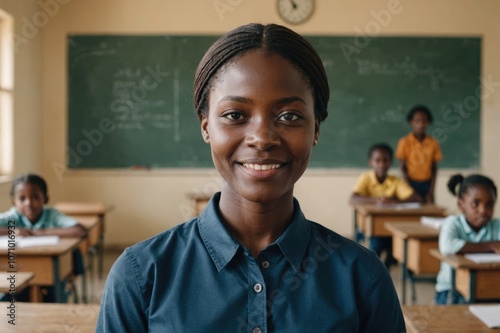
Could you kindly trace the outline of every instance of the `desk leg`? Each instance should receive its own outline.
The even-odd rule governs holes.
[[[455,295],[457,291],[456,290],[456,271],[454,267],[452,267],[451,270],[451,299],[453,300],[453,296]],[[453,301],[451,302],[453,303]]]
[[[402,272],[402,302],[404,306],[406,303],[406,290],[407,270],[407,239],[405,238],[403,242],[403,253]]]
[[[98,274],[99,280],[102,280],[103,276],[103,267],[104,247],[104,235],[102,234],[100,238],[99,244],[97,245],[98,265]]]
[[[57,256],[52,257],[53,262],[53,266],[54,286],[54,292],[55,302],[58,303],[63,303],[64,295],[65,291],[63,289],[63,284],[61,280],[60,281],[59,271],[60,273],[59,264],[59,257]]]
[[[468,303],[475,303],[475,295],[476,277],[476,271],[474,270],[470,270],[470,275],[469,294],[469,298]]]

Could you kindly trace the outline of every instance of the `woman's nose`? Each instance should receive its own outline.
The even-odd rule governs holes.
[[[248,133],[246,133],[246,144],[251,147],[260,150],[268,150],[280,146],[280,137],[275,127],[272,123],[265,120],[258,120],[253,120],[251,124],[247,127]]]

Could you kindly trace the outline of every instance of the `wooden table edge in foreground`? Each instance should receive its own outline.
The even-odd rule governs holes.
[[[2,271],[0,274],[0,293],[5,293],[8,299],[16,299],[16,294],[23,292],[26,288],[30,288],[30,302],[39,302],[38,294],[39,288],[35,285],[30,285],[31,280],[35,277],[33,272],[6,272]]]
[[[449,332],[472,333],[492,333],[498,331],[489,328],[468,310],[468,305],[413,305],[411,306],[403,306],[402,308],[405,319],[407,329],[407,333],[430,333]]]
[[[16,302],[13,309],[8,309],[3,302],[0,305],[0,318],[0,332],[33,333],[31,332],[44,333],[64,332],[81,333],[90,333],[95,331],[99,310],[99,304],[91,304],[87,305],[77,304],[32,303]],[[8,321],[13,320],[13,322]]]

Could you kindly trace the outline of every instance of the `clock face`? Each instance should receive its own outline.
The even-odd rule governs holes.
[[[288,23],[293,24],[297,24],[302,23],[309,19],[313,12],[314,8],[314,0],[277,0],[278,8],[278,12],[281,18]]]

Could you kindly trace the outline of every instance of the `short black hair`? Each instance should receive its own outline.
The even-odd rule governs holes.
[[[303,37],[289,28],[275,24],[264,25],[256,23],[251,23],[236,28],[220,37],[207,51],[200,62],[195,74],[194,85],[194,107],[199,119],[208,111],[208,98],[214,82],[222,68],[247,52],[258,50],[263,50],[278,54],[289,61],[300,71],[311,88],[314,100],[314,107],[315,117],[321,122],[328,116],[327,107],[330,95],[329,83],[323,63],[317,52],[309,42]]]
[[[410,110],[407,115],[407,122],[411,122],[412,121],[415,114],[419,112],[421,112],[425,114],[427,117],[430,125],[433,121],[433,117],[430,110],[427,106],[423,105],[414,105]]]
[[[447,184],[449,191],[455,196],[462,199],[464,194],[467,192],[470,187],[480,186],[484,186],[490,188],[493,192],[496,199],[497,195],[497,189],[493,181],[488,177],[482,175],[476,174],[470,175],[466,177],[460,174],[456,174],[451,176]],[[456,191],[457,185],[460,185],[458,191]]]
[[[10,193],[11,198],[14,198],[15,190],[16,186],[20,184],[29,183],[35,185],[39,187],[45,199],[44,201],[48,201],[48,190],[47,185],[44,179],[36,174],[26,173],[27,174],[22,174],[17,177],[12,183]]]
[[[388,144],[384,143],[375,143],[377,144],[373,144],[369,149],[368,154],[368,158],[370,159],[374,151],[379,150],[380,150],[384,151],[388,153],[391,160],[393,159],[393,149]]]

